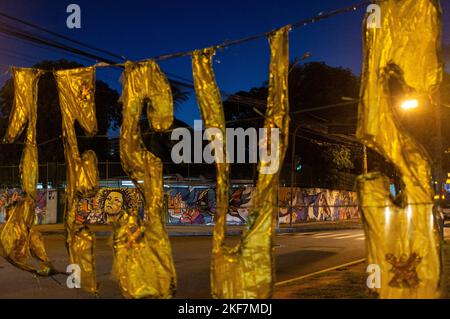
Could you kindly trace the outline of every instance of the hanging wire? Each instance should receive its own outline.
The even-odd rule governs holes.
[[[52,47],[58,50],[62,50],[74,54],[87,57],[94,60],[99,61],[94,67],[123,67],[124,63],[115,63],[109,59],[75,48],[39,35],[15,28],[7,23],[0,21],[0,31],[7,35],[21,39],[39,45]],[[0,12],[0,16],[47,33],[60,38],[107,54],[125,60],[124,56],[105,50],[94,47],[82,42],[49,30],[45,28],[19,18]],[[354,5],[328,12],[322,12],[313,17],[295,22],[291,24],[291,28],[297,28],[329,18],[341,14],[354,11],[361,7],[366,6],[372,1],[365,1]],[[224,48],[244,43],[265,37],[274,31],[267,32],[231,41],[226,41],[220,44],[213,46],[217,48]],[[192,89],[194,88],[192,81],[174,74],[166,73],[171,77],[170,82],[175,85]],[[158,56],[150,59],[141,60],[141,62],[151,60],[164,60],[192,54],[193,50],[171,54]],[[230,96],[233,94],[221,91],[224,96]],[[53,70],[40,70],[43,72],[53,72]],[[381,0],[382,3],[387,0]]]
[[[3,22],[0,22],[0,31],[8,35],[29,41],[34,43],[48,46],[101,61],[94,66],[99,67],[124,66],[124,63],[117,63],[96,55],[68,46],[56,41],[47,38],[43,38],[35,34],[29,33],[23,30],[11,31],[11,26]],[[292,29],[298,28],[330,18],[340,14],[356,11],[359,8],[369,5],[373,1],[364,1],[353,5],[328,12],[322,12],[313,17],[295,22],[290,25]],[[124,56],[91,46],[26,21],[0,12],[1,16],[66,40],[103,53],[126,60]],[[271,31],[235,40],[226,41],[213,47],[221,49],[241,44],[259,39],[267,36],[274,31]],[[291,115],[313,112],[343,106],[354,105],[360,102],[357,100],[338,103],[291,112]],[[233,99],[239,99],[239,103],[260,107],[266,105],[265,101],[249,97],[241,97],[224,92]],[[149,59],[141,60],[141,62],[151,60],[165,60],[190,55],[195,51],[186,51],[170,54],[157,56]],[[193,83],[186,83],[191,81],[180,76],[168,73],[168,75],[180,79],[175,81],[171,80],[176,84],[193,88]],[[240,123],[260,120],[265,117],[261,115],[258,117],[227,121],[227,124]],[[51,143],[62,138],[59,136],[38,144],[43,145]],[[155,132],[148,132],[143,135],[157,134]],[[47,70],[40,70],[44,72],[54,72]],[[388,0],[380,0],[379,4]],[[190,126],[178,128],[191,128]]]
[[[49,46],[57,49],[66,51],[90,58],[94,60],[98,60],[110,63],[113,67],[115,62],[109,59],[106,59],[98,55],[94,54],[72,47],[70,47],[60,42],[47,38],[16,28],[13,26],[6,23],[0,21],[0,32],[24,40],[38,44]],[[50,71],[44,70],[48,72]]]
[[[311,108],[290,112],[290,115],[295,115],[317,111],[335,108],[345,106],[349,106],[357,104],[361,101],[355,98],[355,100],[325,105],[317,107]],[[234,120],[230,120],[225,123],[227,124],[233,124],[240,123],[251,122],[264,119],[263,115],[258,117],[256,117]],[[39,146],[45,145],[60,140],[61,136],[56,137],[43,142],[39,143]],[[168,133],[172,132],[177,129],[193,129],[192,126],[179,126],[179,127],[167,130],[164,133]],[[82,136],[78,138],[100,138],[109,137],[106,135],[98,135],[100,136],[88,137],[84,137]],[[163,134],[163,133],[155,132],[148,132],[142,134],[145,136],[150,135]],[[441,85],[441,89],[450,88],[450,84],[442,86]],[[12,144],[24,144],[19,142],[11,143]],[[351,125],[348,123],[342,123],[346,125]],[[259,102],[263,102],[262,100],[258,100]],[[314,131],[314,134],[319,132]],[[330,124],[335,124],[334,122]]]
[[[365,1],[343,8],[338,9],[328,12],[321,12],[317,15],[313,17],[305,19],[286,25],[291,27],[293,29],[300,28],[338,15],[350,12],[353,12],[362,7],[367,6],[373,3],[372,1]],[[238,45],[264,38],[268,36],[278,29],[274,29],[270,31],[250,36],[235,40],[227,41],[223,42],[223,43],[211,46],[217,49],[222,49],[237,45]],[[170,54],[157,56],[150,59],[158,61],[192,55],[194,51],[189,51],[181,52]],[[388,0],[381,0],[378,2],[384,2]]]
[[[32,23],[7,14],[0,11],[0,16],[27,26],[44,32],[62,39],[84,47],[88,48],[92,50],[106,54],[110,56],[118,58],[122,60],[128,59],[123,55],[119,55],[111,52],[91,45],[69,37],[53,31]]]
[[[24,40],[50,46],[58,49],[67,51],[99,61],[94,67],[123,67],[125,63],[115,63],[115,62],[95,54],[90,53],[61,43],[44,37],[40,37],[35,34],[28,33],[23,30],[18,30],[9,25],[4,22],[0,22],[0,32],[15,36]],[[346,7],[327,12],[321,12],[316,16],[285,25],[294,29],[299,28],[342,14],[355,11],[362,7],[372,4],[372,1],[365,1]],[[0,16],[3,16],[53,35],[95,50],[95,51],[102,52],[118,57],[124,61],[125,57],[115,54],[111,54],[111,52],[93,47],[79,41],[70,38],[17,18],[4,14],[0,13]],[[222,49],[242,44],[260,39],[266,37],[278,29],[275,29],[270,31],[234,40],[228,40],[216,45],[210,46],[218,49]],[[151,60],[159,61],[192,55],[195,50],[187,51],[161,55],[137,61],[139,63]],[[388,0],[378,0],[379,4]],[[44,72],[53,72],[48,70],[41,70]]]

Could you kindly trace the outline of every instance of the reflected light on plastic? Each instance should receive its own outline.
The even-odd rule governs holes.
[[[406,100],[401,104],[401,108],[405,110],[409,110],[414,109],[419,107],[419,101],[416,99],[412,99],[410,100]]]
[[[407,211],[407,217],[408,223],[410,223],[412,218],[412,207],[410,206],[408,206]]]

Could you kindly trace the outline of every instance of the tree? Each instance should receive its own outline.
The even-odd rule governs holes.
[[[333,137],[331,133],[339,133],[349,135],[355,134],[357,121],[358,103],[343,104],[343,97],[358,99],[359,93],[359,85],[360,79],[351,72],[351,70],[339,67],[332,67],[322,62],[313,62],[302,65],[292,65],[289,77],[289,96],[292,113],[292,131],[298,126],[302,127],[301,132],[302,137],[296,139],[296,151],[304,158],[305,170],[299,177],[299,183],[314,186],[332,188],[353,188],[353,183],[348,176],[355,176],[361,173],[362,154],[360,145],[351,144],[347,141],[343,141],[338,137]],[[337,131],[334,127],[337,123],[342,132]],[[305,110],[318,108],[318,110],[305,112]],[[287,154],[291,154],[293,148],[290,148]],[[331,106],[328,108],[321,108],[325,106]]]
[[[359,94],[359,78],[353,74],[351,70],[339,67],[332,67],[322,62],[314,62],[301,65],[294,65],[290,71],[289,80],[289,94],[291,110],[295,113],[302,110],[343,103],[343,97],[358,98]],[[314,111],[307,113],[328,122],[347,122],[356,126],[357,110],[357,103]],[[294,122],[302,119],[302,114],[296,114],[292,117]]]
[[[288,149],[282,176],[285,181],[290,181],[291,169],[290,165],[293,141],[292,135],[297,126],[301,126],[296,142],[296,158],[302,157],[303,168],[296,179],[299,184],[311,186],[318,186],[339,187],[339,181],[335,173],[344,171],[348,173],[360,173],[360,165],[352,164],[361,160],[361,151],[340,142],[339,136],[333,138],[328,134],[327,127],[334,123],[346,124],[354,134],[356,130],[357,110],[357,103],[315,111],[307,111],[307,110],[328,105],[341,104],[343,97],[357,98],[359,94],[359,78],[347,69],[329,66],[321,62],[313,62],[302,65],[292,64],[289,76],[289,99],[291,112],[290,145]],[[262,127],[264,120],[263,115],[266,110],[266,103],[268,92],[268,86],[266,82],[260,87],[251,89],[247,92],[239,92],[229,97],[224,102],[225,115],[228,122],[228,127]],[[255,173],[247,169],[245,178],[250,178]]]
[[[38,93],[38,105],[37,138],[40,163],[53,162],[64,162],[64,152],[62,142],[60,138],[62,131],[61,127],[62,123],[58,95],[55,78],[51,72],[46,72],[39,78]],[[118,101],[119,99],[119,93],[115,90],[111,89],[107,84],[101,81],[96,81],[95,98],[98,127],[98,135],[104,137],[89,140],[79,137],[79,143],[81,149],[88,147],[94,150],[100,159],[106,158],[107,150],[107,146],[106,135],[109,128],[119,125],[121,110],[121,106]],[[7,128],[14,97],[14,86],[11,78],[3,87],[0,91],[0,134],[4,135]],[[18,139],[19,143],[12,145],[2,145],[3,152],[1,152],[0,162],[3,164],[18,164],[22,148],[20,143],[23,139]],[[32,67],[48,71],[75,68],[83,66],[77,63],[65,60],[57,61],[42,61]],[[83,136],[81,129],[77,126],[77,135]]]
[[[442,126],[442,140],[443,148],[445,152],[443,160],[443,164],[445,172],[450,173],[450,74],[447,72],[445,72],[444,75],[441,92],[441,101],[442,109],[441,107],[442,122],[441,120]],[[449,50],[449,57],[450,55],[450,48]]]
[[[39,78],[38,95],[37,139],[40,164],[51,163],[64,163],[64,151],[61,138],[62,132],[62,122],[56,82],[52,72],[46,72]],[[119,157],[110,158],[108,142],[110,130],[116,130],[120,127],[122,119],[122,107],[119,92],[109,87],[107,83],[97,80],[95,91],[96,112],[98,125],[98,131],[96,136],[92,138],[86,138],[78,124],[76,125],[79,147],[81,152],[87,149],[94,150],[99,161],[112,160],[120,161]],[[0,91],[0,138],[4,136],[7,128],[14,97],[14,85],[12,79],[9,79]],[[12,165],[16,166],[19,164],[23,148],[24,132],[15,144],[0,144],[0,165]],[[80,63],[64,60],[56,61],[43,61],[33,66],[35,68],[50,71],[83,67]],[[152,140],[152,147],[158,150],[165,150],[169,148],[170,139],[166,138],[157,143],[154,138],[148,138],[149,128],[146,119],[146,112],[142,112],[143,120],[142,131],[146,142]],[[181,89],[178,85],[171,82],[172,91],[176,106],[187,98],[187,93]],[[18,181],[17,174],[17,167],[12,174],[8,169],[0,174],[2,183],[11,184],[11,177],[15,185]],[[55,170],[51,170],[58,173],[58,178],[50,172],[50,177],[59,180],[63,179],[65,175],[64,170]],[[184,124],[175,120],[175,126]],[[40,177],[44,176],[46,172],[40,171]],[[122,171],[118,174],[126,175]]]

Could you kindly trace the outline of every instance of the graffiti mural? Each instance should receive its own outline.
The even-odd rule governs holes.
[[[279,193],[280,213],[280,223],[290,223],[291,210],[292,214],[293,223],[299,223],[313,221],[333,221],[355,219],[359,218],[357,198],[355,192],[343,191],[335,191],[323,189],[302,189],[298,188],[294,189],[294,196],[291,196],[291,188],[281,188]],[[293,198],[293,204],[291,204],[291,198]]]
[[[142,218],[142,199],[137,189],[127,188],[101,188],[94,197],[78,200],[78,204],[76,218],[76,222],[79,224],[106,224],[123,210],[132,209],[137,207]]]
[[[291,205],[291,188],[287,187],[279,189],[279,221],[286,224],[290,223],[292,211],[292,223],[299,223],[359,219],[358,204],[355,192],[310,188],[306,189],[300,188],[294,188],[293,202]],[[165,188],[166,210],[166,219],[169,224],[176,225],[210,225],[214,223],[214,217],[216,208],[214,187],[202,186],[173,186]],[[138,207],[142,216],[142,199],[139,192],[133,188],[103,188],[92,198],[79,200],[76,221],[81,224],[105,224],[123,210]],[[226,222],[230,225],[239,225],[246,224],[253,205],[252,199],[254,188],[234,186],[230,192],[229,210]]]
[[[252,206],[252,193],[253,189],[247,188],[236,188],[231,192],[229,205],[229,209],[227,219],[227,221],[233,223],[233,222],[240,223],[246,223],[248,218],[249,210]]]
[[[355,192],[345,191],[335,191],[323,189],[304,189],[294,188],[293,204],[291,204],[291,188],[280,188],[279,195],[279,203],[280,209],[279,213],[280,223],[290,223],[291,213],[292,212],[293,223],[298,223],[314,221],[333,221],[355,219],[359,218],[357,198]],[[170,217],[170,223],[175,224],[210,224],[214,222],[215,203],[214,188],[202,190],[187,188],[180,189],[175,187],[170,189],[167,193],[168,199],[168,213]],[[252,208],[252,202],[253,188],[236,187],[231,191],[230,196],[229,210],[227,218],[228,224],[244,224],[248,221],[248,216]]]
[[[291,213],[293,223],[299,223],[319,221],[333,221],[355,219],[359,219],[358,204],[355,192],[345,191],[335,191],[324,189],[294,189],[293,206],[291,202],[291,188],[279,188],[279,217],[280,223],[290,223]],[[215,191],[213,187],[199,186],[174,187],[166,188],[167,223],[175,225],[179,224],[210,225],[214,223],[215,205]],[[79,200],[76,221],[80,224],[105,224],[123,210],[138,207],[141,218],[143,213],[142,199],[139,192],[133,188],[101,188],[94,197]],[[229,211],[227,217],[227,223],[231,225],[246,224],[252,207],[253,187],[234,187],[230,192]],[[57,209],[57,192],[53,190],[39,190],[37,195],[36,206],[35,224],[47,224],[56,223]],[[22,194],[21,189],[2,189],[0,193],[0,223],[4,223],[7,219],[5,208],[21,200]]]
[[[35,219],[35,224],[39,225],[42,224],[53,224],[57,222],[57,190],[38,190],[36,198]],[[8,220],[7,212],[7,208],[12,205],[16,204],[22,200],[22,191],[17,188],[12,188],[8,189],[0,189],[0,223],[4,223]]]
[[[214,188],[180,188],[174,187],[166,192],[168,203],[169,224],[212,224],[214,221],[215,207],[215,192]],[[228,224],[245,224],[247,221],[249,209],[251,206],[251,199],[252,189],[248,188],[236,188],[231,192],[230,201],[230,209],[227,218]]]
[[[168,205],[169,224],[211,224],[213,221],[215,209],[215,196],[214,189],[201,187],[175,187],[166,192]]]

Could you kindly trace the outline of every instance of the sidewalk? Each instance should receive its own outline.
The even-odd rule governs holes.
[[[369,299],[377,299],[377,294],[368,289],[366,283],[368,275],[366,271],[367,267],[367,262],[362,262],[352,266],[344,267],[289,283],[276,286],[274,297],[276,299]],[[450,298],[450,241],[446,241],[443,246],[444,262],[444,279],[443,283],[447,289],[443,291],[447,294],[446,298]]]
[[[310,222],[302,224],[295,224],[292,228],[287,225],[281,225],[277,231],[277,233],[297,233],[312,232],[330,230],[355,229],[360,229],[362,228],[360,220],[352,220],[350,221],[328,222]],[[182,237],[205,236],[213,236],[213,226],[201,225],[167,225],[166,228],[170,237]],[[52,225],[36,225],[35,229],[39,231],[44,235],[49,235],[64,234],[64,224],[54,224]],[[112,230],[112,225],[90,225],[89,228],[95,232],[96,236],[103,237],[111,236]],[[227,236],[240,236],[247,226],[227,226]]]

